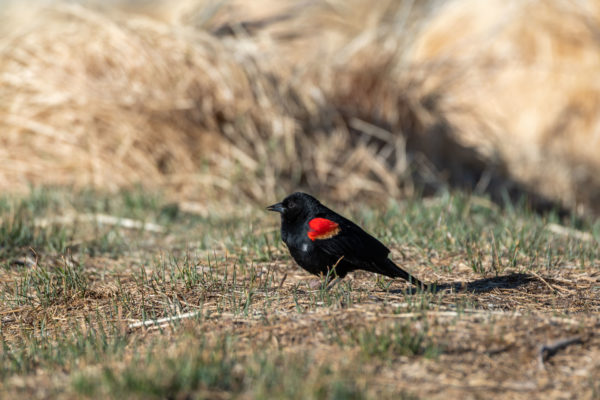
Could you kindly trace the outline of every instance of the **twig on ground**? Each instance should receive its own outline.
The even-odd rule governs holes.
[[[149,320],[136,322],[128,325],[128,329],[133,329],[141,327],[148,327],[162,324],[184,319],[191,318],[195,317],[201,313],[201,311],[196,311],[194,312],[190,312],[170,317],[161,318],[156,320]]]
[[[164,227],[157,224],[140,221],[127,218],[123,218],[104,214],[82,214],[84,215],[66,216],[56,217],[47,219],[47,218],[36,220],[35,225],[40,227],[44,227],[54,223],[65,224],[71,224],[77,221],[89,221],[109,225],[117,225],[124,228],[131,229],[140,229],[152,232],[161,233],[165,231]]]
[[[538,274],[534,272],[531,272],[531,274],[553,291],[563,293],[573,293],[571,290],[563,288],[557,285],[552,285],[548,282],[542,277]]]
[[[575,336],[569,338],[557,340],[549,344],[540,345],[538,353],[539,364],[541,369],[545,369],[545,365],[544,362],[547,361],[559,351],[573,344],[581,344],[584,342],[580,336]]]

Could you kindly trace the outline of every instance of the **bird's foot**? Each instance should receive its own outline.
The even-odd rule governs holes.
[[[308,287],[312,290],[318,290],[322,288],[323,286],[323,280],[319,279],[313,279],[308,283]]]
[[[308,285],[311,290],[319,290],[323,288],[327,291],[331,290],[334,287],[342,280],[338,277],[332,280],[331,280],[327,283],[325,287],[323,286],[325,282],[321,279],[317,279],[310,281]]]

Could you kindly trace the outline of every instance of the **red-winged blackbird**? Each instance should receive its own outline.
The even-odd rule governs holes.
[[[323,205],[315,198],[307,194],[298,192],[290,195],[281,202],[268,206],[267,210],[281,213],[281,236],[295,261],[308,272],[317,275],[326,275],[331,279],[337,274],[337,278],[332,286],[349,272],[356,270],[363,270],[381,274],[392,278],[400,277],[424,289],[428,288],[423,283],[394,264],[388,257],[390,250],[379,241],[351,221],[336,213]]]

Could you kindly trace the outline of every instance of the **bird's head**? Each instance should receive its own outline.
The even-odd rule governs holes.
[[[286,197],[282,202],[274,204],[268,207],[267,210],[281,213],[282,220],[290,222],[304,216],[310,216],[321,205],[319,201],[313,197],[305,193],[297,192]]]

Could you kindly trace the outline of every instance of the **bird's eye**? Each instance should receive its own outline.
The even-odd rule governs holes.
[[[291,209],[296,207],[296,206],[295,202],[291,201],[289,201],[286,206],[286,208],[287,208]]]

